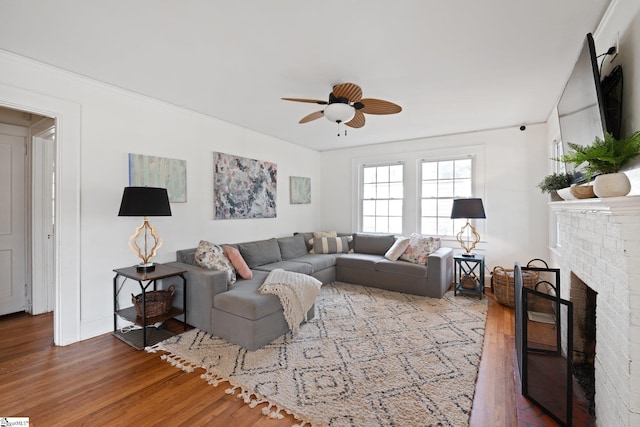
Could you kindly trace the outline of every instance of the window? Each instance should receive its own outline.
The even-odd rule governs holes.
[[[472,170],[472,158],[467,158],[435,161],[422,160],[421,165],[421,233],[426,234],[445,236],[455,236],[467,221],[459,219],[455,220],[450,218],[451,210],[454,198],[467,197],[472,197],[473,193]]]
[[[403,180],[404,164],[388,164],[362,167],[363,180],[362,195],[362,232],[391,233],[402,234],[403,199],[404,189]]]

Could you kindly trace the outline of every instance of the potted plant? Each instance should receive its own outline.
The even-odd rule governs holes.
[[[628,178],[625,173],[620,172],[621,168],[628,164],[640,154],[640,130],[617,141],[610,133],[605,133],[603,139],[597,138],[590,146],[583,146],[573,143],[567,143],[572,151],[565,154],[558,160],[574,164],[576,166],[586,163],[585,169],[587,182],[596,174],[594,185],[594,193],[599,197],[623,196],[629,193],[631,186]]]
[[[563,199],[558,195],[557,191],[571,186],[572,180],[574,176],[572,173],[562,172],[564,173],[553,173],[544,177],[544,178],[537,186],[541,191],[543,193],[549,193],[552,201],[558,201]]]

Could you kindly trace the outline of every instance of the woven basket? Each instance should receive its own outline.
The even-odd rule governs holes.
[[[500,266],[496,266],[493,270],[492,277],[492,283],[493,293],[499,303],[512,308],[515,306],[515,294],[514,271],[513,269],[506,269]],[[523,286],[529,288],[534,288],[539,279],[539,275],[537,272],[527,271],[523,271]]]
[[[171,310],[173,299],[175,295],[175,286],[171,284],[167,290],[145,292],[145,310],[146,318],[154,317],[166,314]],[[132,293],[132,301],[135,307],[138,317],[142,318],[142,294],[135,296]]]

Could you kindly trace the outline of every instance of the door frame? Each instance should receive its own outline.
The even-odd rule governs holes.
[[[55,162],[57,170],[54,192],[56,199],[55,216],[57,228],[54,238],[55,270],[54,339],[55,345],[66,345],[81,341],[81,313],[80,300],[81,279],[80,186],[81,105],[76,103],[8,85],[0,84],[0,105],[10,108],[54,118],[56,127]]]

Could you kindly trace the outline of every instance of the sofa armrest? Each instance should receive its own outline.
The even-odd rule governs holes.
[[[428,256],[427,267],[427,280],[428,296],[437,298],[441,298],[447,291],[453,282],[453,252],[452,248],[442,247]]]
[[[213,306],[213,297],[217,294],[228,291],[227,278],[226,273],[221,271],[211,270],[196,266],[180,262],[171,262],[166,265],[186,270],[184,274],[187,284],[187,323],[199,329],[207,331],[210,329],[211,310]],[[182,286],[176,286],[177,290],[174,300],[174,306],[182,308]],[[163,284],[163,288],[169,285]]]

